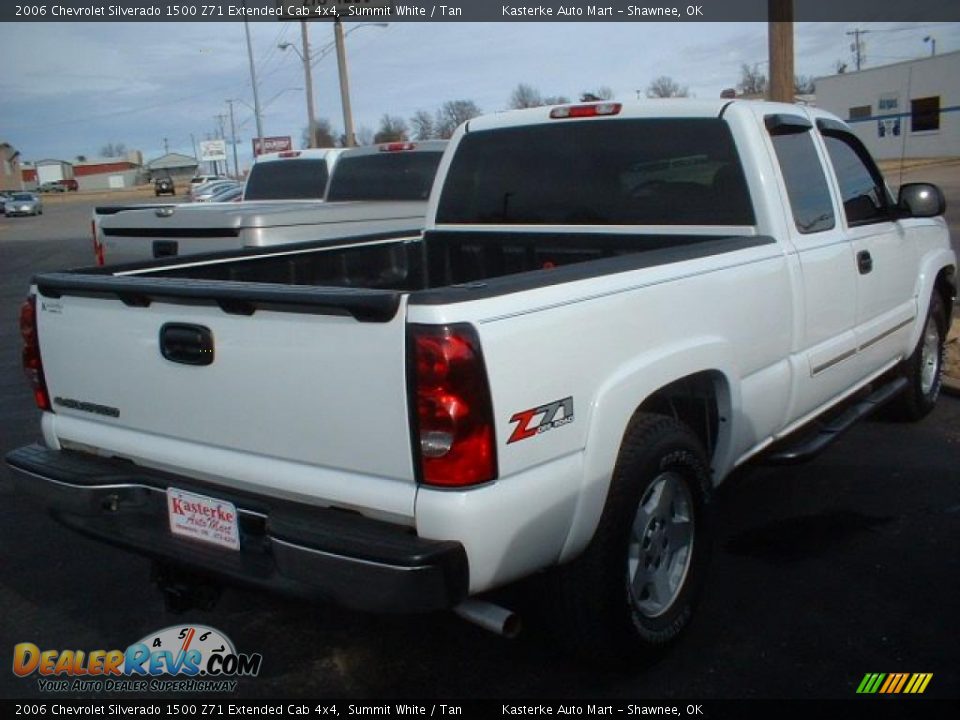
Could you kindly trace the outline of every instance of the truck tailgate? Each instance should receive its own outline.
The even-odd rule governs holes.
[[[209,458],[258,470],[237,478],[224,468],[222,482],[319,504],[360,505],[372,494],[383,496],[372,506],[386,513],[412,517],[415,486],[410,443],[405,374],[405,296],[394,292],[219,282],[179,283],[175,280],[50,274],[36,277],[38,326],[46,380],[56,416],[47,423],[59,440],[94,445],[104,454],[118,454],[143,464],[216,480]]]

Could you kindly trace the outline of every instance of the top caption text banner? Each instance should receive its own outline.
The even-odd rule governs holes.
[[[119,22],[238,21],[325,20],[398,22],[409,21],[452,22],[594,21],[601,22],[765,22],[771,19],[790,19],[777,15],[791,4],[783,0],[658,0],[650,2],[619,0],[543,0],[536,2],[481,0],[448,0],[444,3],[424,2],[391,2],[387,0],[203,0],[175,0],[169,3],[140,0],[28,0],[0,4],[0,22]],[[792,0],[793,20],[800,22],[960,22],[960,0]]]

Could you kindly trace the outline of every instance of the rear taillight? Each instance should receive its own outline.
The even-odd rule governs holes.
[[[496,477],[495,433],[489,387],[478,337],[473,327],[464,323],[446,326],[411,325],[411,387],[416,439],[422,483],[450,487],[463,487],[491,481]]]
[[[91,229],[93,248],[97,265],[102,267],[105,263],[103,246],[97,236],[96,220],[91,220]]]
[[[30,295],[21,306],[20,315],[20,330],[23,342],[22,361],[24,372],[32,388],[37,407],[42,410],[51,410],[51,406],[44,376],[40,350],[37,326],[36,301],[36,296]]]

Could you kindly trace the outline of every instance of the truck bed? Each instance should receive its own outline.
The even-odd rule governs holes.
[[[114,294],[129,304],[145,304],[158,297],[220,304],[227,313],[249,314],[262,306],[299,311],[311,307],[322,312],[348,313],[365,320],[388,320],[398,308],[400,294],[411,293],[411,303],[427,304],[477,299],[514,291],[709,256],[774,242],[770,237],[719,234],[715,231],[695,234],[649,233],[630,235],[586,232],[434,231],[419,235],[365,236],[335,243],[325,242],[261,250],[255,249],[141,263],[39,275],[36,282],[42,295],[77,294]]]

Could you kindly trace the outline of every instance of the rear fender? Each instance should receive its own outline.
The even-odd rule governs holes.
[[[739,376],[734,370],[732,350],[726,341],[712,337],[691,338],[678,345],[653,350],[624,364],[597,392],[591,403],[590,419],[585,452],[582,485],[570,529],[561,554],[561,561],[572,559],[588,544],[598,526],[625,431],[633,415],[646,399],[662,388],[687,376],[706,371],[717,372],[727,379],[718,399],[722,421],[712,464],[715,482],[722,478],[732,465],[731,454],[730,419],[740,405],[740,387],[730,379]]]

